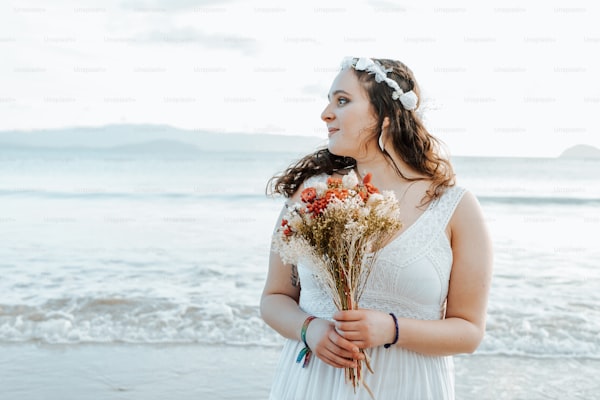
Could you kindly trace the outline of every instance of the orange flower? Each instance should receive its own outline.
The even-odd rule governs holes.
[[[317,195],[316,189],[314,187],[311,187],[304,189],[301,194],[301,200],[306,203],[311,203],[316,199]]]
[[[366,192],[361,190],[361,191],[358,192],[358,194],[364,202],[366,202],[369,196]]]
[[[325,198],[318,198],[320,199],[316,199],[313,203],[307,205],[307,209],[311,212],[313,218],[314,218],[320,215],[326,207],[328,203],[327,199]]]
[[[348,190],[346,189],[328,189],[325,194],[325,198],[329,201],[333,198],[337,198],[341,200],[347,199],[348,195]]]
[[[330,188],[338,188],[342,186],[342,180],[343,179],[330,177],[330,178],[327,179],[327,186]]]
[[[363,178],[363,182],[366,186],[366,184],[370,184],[372,178],[372,174],[371,173],[367,173],[367,175]]]
[[[374,186],[370,183],[365,183],[365,188],[366,188],[369,195],[375,193],[379,193],[379,190]]]

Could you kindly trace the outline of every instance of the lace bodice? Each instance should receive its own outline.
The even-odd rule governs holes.
[[[431,202],[423,214],[399,236],[382,249],[370,276],[359,304],[360,308],[369,308],[394,313],[399,317],[431,320],[443,318],[453,257],[451,247],[445,232],[446,227],[464,192],[463,188],[451,187],[441,197]],[[307,312],[318,317],[329,319],[337,311],[326,290],[314,275],[314,269],[299,262],[298,269],[301,286],[300,307]],[[325,175],[310,179],[326,179]]]

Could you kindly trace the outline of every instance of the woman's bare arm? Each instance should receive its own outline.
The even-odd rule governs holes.
[[[283,263],[278,253],[271,248],[268,273],[260,304],[261,316],[265,322],[284,337],[300,341],[300,334],[304,321],[310,315],[299,308],[299,301],[301,288],[297,270],[295,266]],[[364,357],[358,351],[357,346],[340,336],[335,330],[332,322],[321,319],[316,319],[310,323],[306,336],[308,344],[314,353],[325,362],[337,368],[356,366],[354,360]],[[280,225],[282,217],[285,212],[285,207],[279,216],[276,226]]]

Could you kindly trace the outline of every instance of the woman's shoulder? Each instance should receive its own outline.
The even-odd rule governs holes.
[[[444,188],[438,196],[435,197],[431,200],[430,207],[450,206],[454,209],[461,201],[464,196],[468,191],[467,189],[461,186],[456,185],[452,185]]]
[[[455,210],[454,211],[451,222],[455,225],[460,225],[478,222],[483,222],[483,212],[477,196],[470,190],[461,186],[453,186],[447,190],[447,194],[453,201]]]

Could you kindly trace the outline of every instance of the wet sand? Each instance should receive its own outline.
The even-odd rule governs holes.
[[[28,343],[0,346],[0,400],[73,399],[81,400],[114,399],[141,400],[163,399],[176,400],[266,399],[279,352],[278,348],[195,345],[82,344],[78,345],[40,345]],[[592,399],[600,393],[600,360],[560,358],[536,358],[472,355],[455,357],[457,399],[545,399]]]

